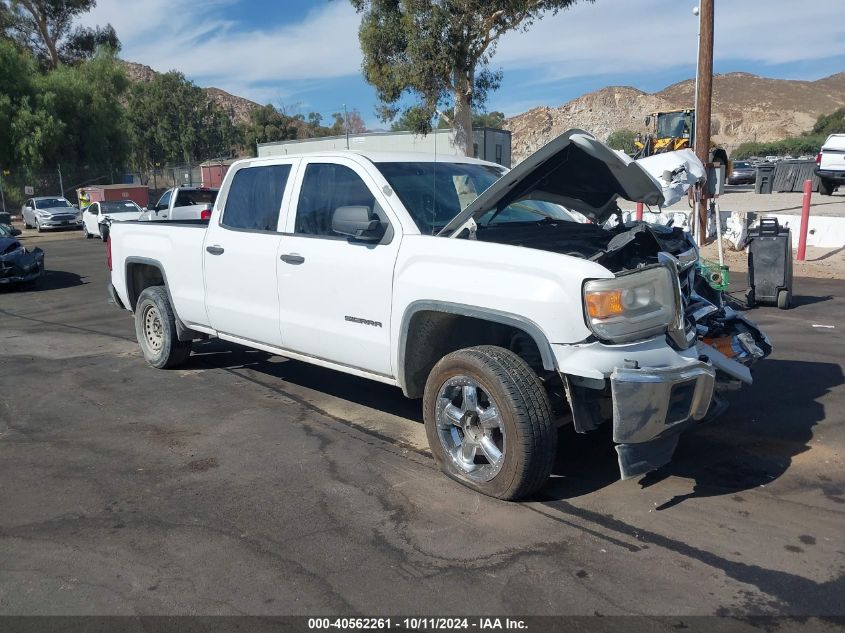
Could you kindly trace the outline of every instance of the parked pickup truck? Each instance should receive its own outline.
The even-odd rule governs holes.
[[[211,215],[211,210],[217,197],[219,190],[214,188],[194,187],[175,187],[167,190],[153,207],[140,216],[139,220],[193,220],[197,219],[208,220]]]
[[[824,195],[831,195],[840,185],[845,184],[845,134],[833,134],[828,137],[816,159],[817,165],[815,172],[819,179],[819,192]]]
[[[351,151],[241,160],[228,171],[209,222],[124,222],[113,225],[109,249],[112,301],[134,313],[137,338],[147,362],[158,369],[178,366],[189,356],[193,340],[210,336],[400,387],[409,398],[420,398],[432,455],[447,475],[474,489],[504,500],[536,493],[551,474],[559,429],[569,426],[582,433],[610,424],[623,478],[636,476],[670,461],[681,430],[722,412],[724,392],[751,382],[750,364],[772,351],[766,336],[742,315],[729,308],[697,271],[697,245],[680,229],[637,223],[622,225],[617,197],[659,206],[664,200],[660,183],[640,165],[581,131],[572,129],[510,170],[471,158]],[[593,222],[575,222],[569,210],[580,212]]]

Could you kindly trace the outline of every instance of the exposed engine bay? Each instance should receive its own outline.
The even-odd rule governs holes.
[[[713,348],[718,354],[747,368],[771,353],[771,346],[767,338],[757,327],[728,305],[722,292],[713,289],[698,269],[698,248],[692,237],[681,228],[637,222],[616,225],[608,228],[596,224],[549,220],[545,219],[534,223],[507,223],[491,226],[478,226],[474,236],[477,240],[539,249],[591,260],[604,266],[614,273],[625,272],[660,263],[670,263],[677,271],[680,281],[686,330],[690,339],[695,337],[697,345]],[[751,384],[750,373],[729,365],[730,373],[720,369],[716,385],[734,387],[737,380]]]

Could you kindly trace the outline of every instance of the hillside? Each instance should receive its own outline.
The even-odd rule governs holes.
[[[202,88],[210,100],[215,102],[227,113],[234,124],[247,120],[250,111],[260,105],[252,101],[234,95],[215,87]],[[157,72],[148,66],[132,62],[122,60],[128,77],[132,82],[151,81]]]
[[[715,141],[724,145],[730,150],[745,141],[772,141],[803,132],[811,128],[819,115],[829,113],[845,104],[845,72],[815,81],[782,80],[761,77],[747,73],[729,73],[714,76],[712,129]],[[582,96],[557,107],[538,107],[506,120],[505,127],[513,132],[513,161],[519,161],[559,134],[573,127],[585,129],[604,141],[615,130],[624,129],[645,132],[644,117],[651,112],[668,109],[692,107],[694,103],[694,80],[687,80],[670,86],[656,93],[647,93],[631,87],[620,86],[608,87]]]

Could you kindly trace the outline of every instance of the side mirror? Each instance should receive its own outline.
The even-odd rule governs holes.
[[[645,125],[648,126],[651,124],[651,119],[652,119],[651,115],[649,115],[645,117],[644,122]]]
[[[364,241],[380,241],[383,235],[380,219],[366,206],[344,206],[336,208],[332,216],[332,230],[336,233]]]

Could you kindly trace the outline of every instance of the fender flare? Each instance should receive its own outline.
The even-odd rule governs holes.
[[[200,333],[193,330],[186,326],[181,320],[176,310],[176,307],[171,294],[165,270],[163,264],[159,261],[154,259],[134,256],[126,257],[124,275],[125,275],[127,295],[129,302],[129,309],[134,313],[135,308],[139,297],[141,293],[136,291],[132,282],[132,277],[129,273],[129,269],[132,264],[140,264],[150,266],[157,269],[161,275],[163,280],[166,293],[174,314],[178,340],[183,341],[188,341],[193,340],[201,336]]]
[[[540,353],[544,369],[551,371],[556,371],[555,358],[549,341],[539,325],[527,318],[519,315],[493,309],[436,300],[419,300],[411,303],[406,308],[401,321],[398,345],[397,364],[396,373],[399,385],[407,395],[405,371],[405,355],[407,347],[411,320],[417,313],[425,311],[438,312],[481,319],[514,327],[524,331],[534,340]]]

